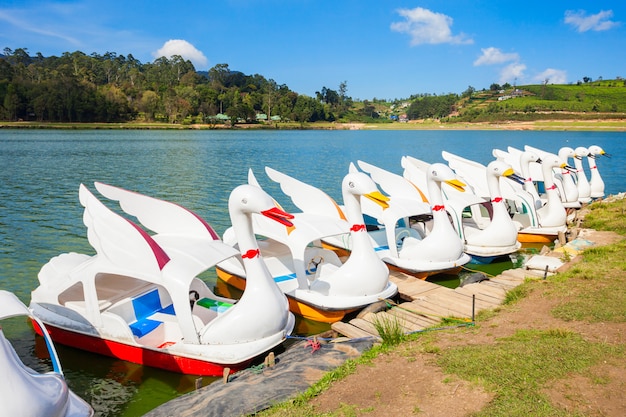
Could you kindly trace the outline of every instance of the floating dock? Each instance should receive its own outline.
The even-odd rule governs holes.
[[[502,304],[508,291],[523,283],[526,278],[541,278],[545,276],[545,271],[522,269],[510,269],[495,277],[453,289],[445,287],[396,271],[390,271],[390,280],[398,286],[399,296],[404,302],[393,305],[388,309],[376,313],[366,312],[346,322],[339,322],[332,324],[331,329],[342,335],[351,338],[371,337],[380,338],[374,323],[383,323],[387,321],[394,321],[407,333],[417,332],[436,325],[445,318],[455,318],[469,323],[480,310],[495,308]]]

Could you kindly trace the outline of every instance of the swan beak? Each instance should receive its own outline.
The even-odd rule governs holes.
[[[575,169],[568,165],[564,163],[559,167],[566,170],[570,172],[576,172],[576,169]]]
[[[265,216],[282,224],[287,227],[293,227],[293,222],[289,221],[295,217],[293,215],[282,210],[277,207],[272,208],[261,212],[261,214]]]
[[[525,181],[522,177],[515,173],[513,169],[509,168],[501,175],[523,185]]]
[[[605,152],[606,151],[602,151],[600,154],[600,155],[610,158],[611,156],[610,154]]]
[[[389,198],[378,191],[373,191],[373,192],[366,194],[362,195],[365,197],[373,201],[379,205],[384,209],[388,208],[389,206],[388,201],[390,200]]]
[[[445,183],[449,185],[456,190],[460,192],[464,192],[465,191],[464,186],[465,188],[466,184],[462,182],[457,179],[451,179],[453,180],[448,180],[444,181]]]

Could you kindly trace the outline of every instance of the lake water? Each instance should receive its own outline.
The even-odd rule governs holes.
[[[485,164],[492,160],[491,149],[522,148],[525,144],[556,153],[561,146],[573,147],[599,145],[613,157],[601,158],[597,162],[609,195],[625,191],[626,133],[600,132],[454,131],[251,131],[19,130],[0,129],[0,288],[12,291],[28,305],[31,291],[38,285],[37,272],[50,258],[64,252],[94,253],[86,238],[86,229],[82,222],[82,207],[78,201],[78,185],[83,182],[94,192],[93,181],[100,181],[180,204],[194,211],[207,220],[221,236],[230,223],[227,208],[228,195],[233,188],[247,181],[247,171],[251,167],[262,185],[287,208],[291,208],[278,189],[265,175],[263,166],[270,166],[318,187],[341,202],[340,183],[350,163],[360,159],[401,175],[400,156],[410,155],[429,162],[443,162],[440,151],[445,150]],[[172,398],[193,389],[195,377],[173,374],[58,346],[59,352],[70,387],[94,405],[99,416],[137,416]],[[46,360],[38,357],[41,351],[40,340],[34,338],[32,329],[22,320],[3,323],[6,332],[35,368],[46,367]],[[315,332],[303,325],[300,332]],[[211,379],[205,378],[203,384],[211,383]]]

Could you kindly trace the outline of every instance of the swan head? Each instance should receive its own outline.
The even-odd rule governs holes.
[[[589,156],[595,158],[603,155],[609,157],[611,156],[605,152],[601,147],[596,145],[593,145],[588,148],[589,154]]]
[[[575,150],[570,147],[563,147],[559,149],[558,154],[558,155],[561,159],[566,160],[569,158],[573,158],[575,155]]]
[[[587,148],[583,147],[577,147],[575,150],[575,158],[580,159],[589,155],[589,152]]]
[[[356,197],[362,196],[367,198],[385,209],[389,207],[389,198],[381,193],[374,182],[369,176],[362,172],[351,172],[345,176],[342,183],[342,192],[353,195]]]
[[[466,184],[459,180],[454,173],[451,168],[444,164],[440,163],[434,163],[429,166],[427,172],[427,179],[433,181],[447,184],[456,190],[464,193]]]
[[[536,162],[537,163],[541,163],[541,159],[540,158],[536,153],[529,151],[525,151],[521,153],[520,158],[521,162],[526,163]]]
[[[495,177],[503,177],[508,178],[521,184],[524,184],[524,179],[516,173],[511,166],[504,162],[499,160],[495,160],[488,164],[486,171],[487,175],[491,175]]]
[[[235,223],[233,217],[242,214],[248,216],[254,213],[260,214],[278,222],[288,227],[292,227],[293,223],[289,221],[295,217],[279,208],[275,202],[267,193],[257,186],[244,184],[237,187],[231,192],[228,205],[231,216],[231,220]]]
[[[560,158],[556,155],[552,154],[546,154],[542,159],[542,166],[549,167],[550,169],[553,168],[558,168],[567,169],[568,165]]]

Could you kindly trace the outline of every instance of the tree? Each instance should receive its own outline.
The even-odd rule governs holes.
[[[15,84],[9,84],[8,87],[7,92],[4,98],[3,105],[4,109],[6,113],[6,117],[10,120],[17,120],[18,116],[17,117],[20,104],[20,101]]]
[[[330,89],[324,86],[320,92],[316,92],[316,95],[319,101],[328,104],[332,107],[337,105],[340,101],[340,97],[337,91]]]
[[[464,97],[471,98],[471,97],[474,93],[476,91],[474,87],[470,86],[468,86],[468,88],[462,93],[462,97]]]
[[[142,93],[138,108],[144,113],[144,117],[149,121],[153,121],[155,119],[155,115],[158,110],[160,103],[160,98],[154,91],[148,90]]]
[[[314,99],[305,95],[299,95],[296,100],[293,110],[293,119],[303,124],[310,121],[315,121],[319,117],[320,109],[319,103]]]

